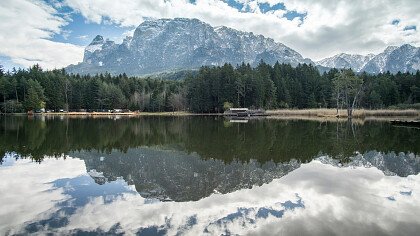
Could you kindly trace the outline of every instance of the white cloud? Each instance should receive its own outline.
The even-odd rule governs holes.
[[[67,24],[66,17],[60,17],[54,8],[41,1],[17,0],[2,0],[0,3],[0,46],[0,55],[10,57],[13,62],[21,65],[27,67],[37,63],[47,69],[60,68],[82,60],[83,54],[83,48],[72,44],[51,41],[51,37],[55,34],[63,33],[64,38],[68,32],[63,32],[61,28]]]
[[[144,199],[138,195],[126,195],[105,206],[103,198],[95,198],[69,218],[69,224],[61,233],[65,233],[75,229],[94,230],[98,228],[106,232],[118,222],[122,232],[133,234],[140,228],[163,225],[169,222],[167,235],[174,235],[185,225],[188,218],[192,216],[196,217],[196,225],[192,226],[184,235],[195,235],[202,234],[207,227],[210,235],[217,235],[224,234],[226,230],[235,234],[244,235],[281,235],[285,234],[302,235],[323,235],[327,234],[340,235],[352,232],[356,235],[365,234],[369,232],[375,233],[390,234],[415,232],[420,222],[415,214],[419,209],[419,198],[416,193],[420,179],[419,175],[406,177],[386,176],[376,168],[352,167],[340,168],[315,161],[308,164],[304,164],[298,169],[281,178],[259,187],[244,189],[224,195],[215,194],[195,202],[163,202],[151,204],[145,204]],[[271,217],[265,218],[256,217],[260,208],[274,209],[280,211],[285,210],[282,218]],[[279,203],[290,201],[296,204],[300,197],[305,208],[287,209]],[[248,209],[248,213],[238,217],[233,217],[239,208]],[[402,191],[412,191],[410,196],[402,195]],[[393,197],[396,201],[391,201],[387,197]],[[223,221],[224,216],[230,220]],[[254,220],[249,222],[246,218]]]
[[[136,1],[126,0],[115,1],[97,0],[66,0],[66,4],[78,11],[92,22],[100,23],[105,19],[123,26],[138,26],[146,17],[159,18],[165,18],[182,17],[197,18],[209,23],[214,26],[225,25],[239,30],[250,31],[270,37],[295,49],[305,56],[316,60],[342,52],[367,54],[372,52],[377,53],[389,45],[400,45],[404,43],[411,43],[420,47],[420,35],[417,31],[408,33],[402,29],[408,25],[416,25],[420,20],[420,5],[417,0],[394,1],[390,0],[378,1],[366,1],[362,0],[348,1],[344,0],[336,1],[323,0],[319,1],[305,0],[237,0],[237,2],[245,3],[252,12],[242,12],[229,6],[224,1],[208,0],[198,0],[193,4],[186,0],[140,0]],[[306,15],[303,23],[298,17],[291,21],[285,19],[283,10],[261,13],[257,7],[257,3],[268,3],[272,6],[278,3],[283,3],[288,11],[295,11]],[[400,25],[396,26],[390,23],[395,19],[401,19]]]
[[[417,0],[391,1],[393,0],[374,1],[356,0],[352,1],[342,0],[335,1],[323,0],[316,1],[308,0],[236,0],[246,5],[250,12],[244,12],[230,6],[225,1],[213,0],[196,0],[196,4],[191,4],[189,0],[121,0],[117,1],[99,0],[75,0],[53,1],[51,6],[39,0],[2,0],[0,4],[0,45],[0,55],[12,58],[13,62],[27,66],[38,63],[47,68],[61,67],[81,61],[83,56],[83,48],[72,44],[55,42],[51,40],[52,35],[63,33],[62,28],[70,20],[68,15],[58,14],[56,8],[64,6],[69,6],[86,18],[88,22],[101,23],[112,23],[126,27],[136,27],[147,18],[172,18],[176,17],[197,18],[214,26],[223,25],[245,31],[250,31],[270,37],[291,47],[299,52],[304,56],[316,60],[342,52],[366,54],[381,52],[386,46],[410,43],[416,46],[420,46],[420,34],[417,30],[403,31],[406,26],[419,26],[420,18],[420,5]],[[258,9],[258,3],[267,3],[272,6],[278,3],[283,3],[287,10],[274,10],[263,13]],[[303,21],[298,17],[288,21],[285,16],[286,11],[295,11],[306,16]],[[396,25],[391,24],[394,19],[399,19],[400,23]]]
[[[34,164],[30,159],[19,159],[11,166],[0,167],[0,175],[3,181],[0,181],[0,191],[1,189],[0,200],[2,206],[0,210],[0,235],[15,234],[24,227],[27,222],[36,218],[39,220],[44,219],[58,210],[56,203],[67,200],[69,197],[63,193],[63,189],[57,188],[53,188],[52,182],[60,178],[73,178],[86,172],[83,160],[69,158],[66,160],[46,159],[40,164]]]
[[[211,235],[224,234],[226,230],[238,235],[290,235],[345,235],[351,232],[355,235],[373,234],[396,235],[394,234],[410,235],[415,234],[420,224],[417,214],[420,210],[420,175],[411,175],[407,177],[387,176],[377,168],[355,167],[340,168],[314,160],[291,172],[287,175],[259,187],[255,186],[251,189],[243,189],[227,194],[214,194],[198,201],[184,202],[153,202],[147,201],[137,193],[124,193],[112,198],[99,197],[91,197],[87,204],[78,206],[74,214],[62,215],[68,220],[67,224],[58,229],[44,228],[37,234],[47,234],[50,229],[54,234],[67,235],[78,229],[89,231],[101,230],[107,232],[117,224],[120,231],[130,235],[135,233],[141,228],[166,225],[168,235],[174,235],[184,228],[183,235],[202,235],[206,227]],[[0,182],[0,201],[5,204],[0,210],[0,233],[4,234],[25,233],[20,231],[26,224],[50,218],[62,208],[58,203],[72,200],[73,195],[67,195],[63,189],[54,187],[51,183],[56,180],[86,175],[85,162],[77,158],[59,159],[46,159],[39,165],[27,160],[19,160],[12,166],[0,167],[0,178],[5,181]],[[268,214],[266,218],[256,216],[261,208],[284,211],[281,219]],[[280,203],[290,201],[296,204],[301,199],[304,207],[289,209]],[[194,215],[196,221],[190,228],[186,227],[188,219]],[[80,188],[79,183],[73,186],[69,180],[65,188]],[[247,209],[245,214],[236,214],[240,208]],[[84,198],[84,193],[76,197]]]

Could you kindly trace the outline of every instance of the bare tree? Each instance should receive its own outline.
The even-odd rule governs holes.
[[[342,104],[344,104],[347,109],[347,114],[349,119],[352,119],[353,111],[357,103],[357,99],[358,99],[363,87],[363,79],[355,75],[351,69],[342,69],[335,77],[333,82],[334,84],[337,102],[337,116],[338,114],[340,99]]]
[[[186,98],[183,93],[179,93],[177,94],[171,94],[171,96],[169,98],[169,104],[173,111],[180,111],[185,110],[186,106]]]

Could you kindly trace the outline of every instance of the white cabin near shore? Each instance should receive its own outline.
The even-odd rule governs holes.
[[[229,108],[228,112],[229,111],[231,113],[238,113],[243,112],[247,112],[250,110],[247,108]]]

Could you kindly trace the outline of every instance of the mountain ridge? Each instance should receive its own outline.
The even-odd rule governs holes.
[[[319,65],[331,68],[350,68],[358,72],[365,72],[375,74],[388,72],[392,73],[403,72],[414,72],[420,69],[420,49],[409,44],[404,44],[400,46],[389,46],[382,52],[376,55],[374,54],[365,55],[340,53],[332,57],[326,58],[316,62],[317,65]]]
[[[276,62],[289,63],[295,66],[300,63],[315,64],[309,59],[304,57],[294,50],[269,38],[249,32],[240,31],[223,26],[215,27],[196,19],[177,18],[173,19],[162,19],[145,21],[136,28],[132,37],[126,37],[120,45],[108,40],[104,40],[103,36],[98,35],[85,49],[83,62],[76,65],[70,65],[66,70],[71,73],[90,74],[102,73],[106,71],[112,74],[126,73],[130,75],[142,75],[168,71],[199,68],[204,65],[222,65],[226,63],[239,64],[243,62],[256,65],[262,60],[272,64]]]
[[[414,72],[420,69],[420,48],[407,44],[398,47],[389,45],[382,53],[364,55],[341,53],[331,57],[315,62],[308,58],[304,58],[301,54],[287,46],[270,38],[250,32],[246,32],[223,26],[214,27],[197,19],[179,18],[169,19],[147,20],[140,24],[135,30],[132,36],[127,36],[122,43],[118,44],[98,34],[85,49],[83,61],[76,65],[70,65],[66,69],[69,73],[80,74],[95,74],[107,72],[111,74],[120,74],[125,73],[129,75],[139,76],[192,69],[196,69],[202,66],[218,66],[228,63],[235,65],[245,63],[255,66],[262,60],[269,64],[284,63],[294,66],[305,63],[315,65],[322,71],[326,71],[332,68],[351,68],[357,72],[366,72],[374,74],[390,71],[391,73],[404,72]]]

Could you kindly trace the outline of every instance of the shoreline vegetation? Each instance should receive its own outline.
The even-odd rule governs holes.
[[[32,114],[36,116],[61,116],[84,117],[118,116],[125,116],[129,117],[142,116],[224,116],[224,113],[193,113],[185,111],[176,111],[172,112],[121,112],[117,113],[109,112],[58,112],[38,113]],[[337,110],[332,108],[328,109],[324,107],[319,109],[286,109],[266,110],[267,117],[301,118],[348,118],[347,109],[340,109],[337,116]],[[420,110],[412,109],[383,109],[377,110],[357,109],[353,111],[352,117],[355,118],[360,119],[376,117],[389,118],[415,118],[420,120]],[[1,115],[29,115],[26,113],[4,113]]]
[[[65,111],[106,111],[106,113],[70,113],[66,115],[113,115],[107,111],[114,111],[121,115],[186,115],[190,112],[194,115],[217,115],[230,108],[247,108],[251,110],[263,109],[276,116],[286,115],[335,117],[336,113],[335,109],[346,109],[346,112],[339,112],[338,117],[393,116],[414,116],[416,112],[400,110],[412,109],[420,110],[420,70],[415,73],[402,73],[392,74],[388,72],[376,75],[371,75],[366,73],[356,74],[352,71],[332,69],[322,74],[312,65],[303,64],[293,67],[288,64],[267,64],[262,61],[255,67],[245,63],[235,66],[228,64],[221,66],[204,66],[196,73],[187,75],[182,79],[176,81],[108,74],[88,75],[69,74],[64,70],[43,71],[38,64],[26,70],[22,69],[4,72],[0,65],[0,110],[4,113],[17,113],[51,111],[48,115],[61,114]],[[126,111],[140,111],[140,114],[132,113],[119,113]],[[173,113],[173,111],[189,111],[179,113]]]
[[[340,109],[337,116],[337,109],[326,109],[320,108],[322,109],[300,109],[296,110],[290,109],[286,109],[270,110],[266,112],[270,116],[295,116],[318,117],[329,117],[344,118],[348,118],[347,109]],[[353,118],[378,117],[416,117],[420,118],[420,110],[412,109],[404,109],[400,110],[394,109],[381,109],[377,110],[361,109],[355,109],[352,114]]]

